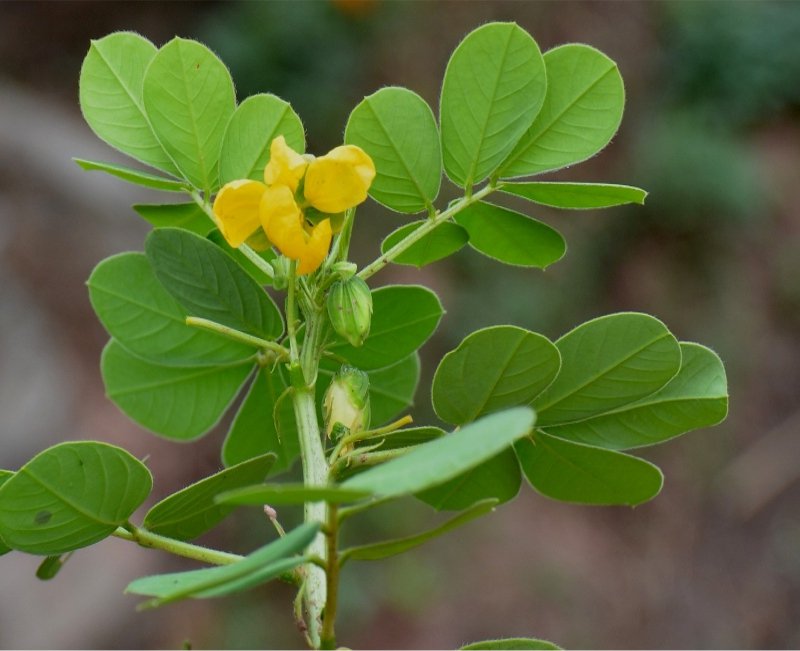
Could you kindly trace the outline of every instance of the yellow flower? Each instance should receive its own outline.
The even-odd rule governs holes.
[[[321,213],[332,214],[340,213],[361,203],[366,199],[368,189],[375,175],[375,167],[370,157],[358,147],[350,145],[337,147],[326,155],[310,161],[289,147],[281,135],[272,141],[270,148],[270,159],[264,170],[264,183],[251,180],[237,180],[224,185],[215,199],[213,210],[223,235],[231,246],[238,247],[261,228],[275,247],[288,258],[298,261],[298,274],[311,273],[321,265],[327,255],[332,237],[331,218],[324,218],[315,225],[310,224],[303,213],[303,206],[311,206]]]

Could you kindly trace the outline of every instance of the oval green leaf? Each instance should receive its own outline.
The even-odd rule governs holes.
[[[518,407],[487,416],[441,438],[435,439],[418,447],[406,454],[381,465],[370,469],[344,482],[342,487],[368,490],[380,497],[391,498],[417,493],[441,484],[469,470],[495,456],[519,439],[530,433],[535,421],[535,414],[531,408]]]
[[[619,452],[566,441],[537,431],[532,437],[518,442],[515,447],[523,472],[533,488],[544,496],[564,502],[592,505],[623,505],[634,506],[654,498],[661,490],[664,476],[656,466],[646,461]]]
[[[446,510],[464,510],[484,500],[490,499],[497,504],[508,502],[518,494],[521,484],[521,474],[518,462],[513,450],[508,449],[491,459],[460,475],[440,485],[417,494],[416,497],[439,511]]]
[[[538,425],[541,427],[580,420],[615,409],[658,391],[678,373],[681,363],[681,351],[677,341],[662,322],[649,315],[637,313],[618,313],[594,319],[579,326],[555,342],[561,354],[562,362],[561,370],[554,382],[533,403],[539,415]]]
[[[548,51],[544,56],[548,85],[546,98],[539,114],[498,170],[501,178],[526,176],[563,168],[590,158],[606,146],[616,132],[621,121],[625,100],[623,81],[616,64],[600,51],[584,44],[567,44]]]
[[[88,281],[90,301],[101,322],[112,337],[132,353],[149,361],[169,366],[207,366],[245,361],[254,357],[255,350],[247,345],[227,339],[214,333],[187,326],[185,322],[188,313],[169,295],[156,278],[145,255],[140,253],[122,253],[106,259],[95,268]]]
[[[186,541],[194,539],[213,528],[223,520],[233,511],[234,507],[218,503],[216,497],[223,492],[250,485],[264,480],[276,460],[275,454],[267,454],[249,460],[209,476],[173,494],[159,502],[150,509],[144,519],[143,526],[151,532],[171,538]]]
[[[483,180],[499,166],[533,122],[544,102],[547,83],[544,62],[538,46],[528,33],[514,23],[488,23],[471,32],[458,46],[451,57],[444,75],[440,107],[444,167],[450,179],[461,187],[469,187]]]
[[[338,504],[356,501],[366,498],[371,495],[370,491],[347,489],[336,485],[328,486],[308,486],[301,483],[282,483],[278,484],[263,484],[245,487],[235,490],[228,491],[218,496],[216,500],[218,504],[233,505],[293,505],[323,501],[333,504]]]
[[[233,259],[211,242],[193,233],[179,229],[163,228],[150,232],[145,244],[146,254],[156,276],[165,289],[186,309],[191,316],[205,318],[255,336],[270,340],[278,338],[283,333],[283,320],[277,306],[252,277],[245,272]]]
[[[204,237],[215,227],[210,219],[202,209],[194,202],[188,203],[166,204],[135,204],[132,209],[153,226],[157,228],[166,227],[182,228]]]
[[[270,452],[277,454],[277,459],[272,469],[272,474],[288,469],[299,454],[299,444],[296,433],[291,437],[279,437],[273,416],[278,399],[288,387],[279,368],[274,370],[263,367],[258,369],[255,379],[235,416],[222,448],[222,461],[227,466],[232,466],[257,456]]]
[[[74,162],[85,171],[100,171],[133,184],[158,190],[173,192],[183,192],[187,190],[186,184],[139,170],[111,163],[94,161],[77,158],[73,158]]]
[[[469,236],[466,230],[460,226],[451,222],[443,222],[432,231],[424,236],[391,261],[395,264],[415,266],[419,268],[447,257],[459,251],[469,241]],[[381,245],[381,252],[385,253],[394,246],[426,222],[421,220],[400,227],[385,238]]]
[[[154,133],[183,176],[196,187],[209,192],[218,188],[218,163],[223,136],[229,120],[235,109],[235,97],[233,83],[226,67],[208,48],[197,42],[176,37],[160,49],[148,66],[143,80],[143,104]]]
[[[716,425],[726,418],[728,407],[727,381],[723,364],[714,352],[698,344],[681,342],[682,359],[680,372],[660,390],[646,397],[613,410],[568,424],[546,428],[547,433],[569,440],[610,449],[627,449],[658,444],[695,429]]]
[[[133,355],[112,339],[104,350],[101,360],[101,371],[107,395],[126,415],[143,427],[159,435],[176,440],[191,440],[203,435],[217,423],[252,370],[252,363],[224,366],[198,367],[171,367],[151,363]]]
[[[268,275],[254,264],[240,249],[231,247],[217,228],[207,233],[206,237],[223,251],[262,286],[273,284],[273,278]],[[277,257],[274,251],[271,248],[255,253],[266,262],[272,263]]]
[[[250,179],[263,181],[264,168],[269,160],[271,143],[274,138],[283,135],[289,147],[300,153],[305,152],[305,136],[303,124],[289,103],[271,94],[258,94],[249,97],[236,108],[229,122],[223,138],[219,164],[220,184],[240,179]]]
[[[545,268],[562,258],[566,251],[566,244],[560,233],[546,224],[517,212],[484,202],[477,202],[455,215],[456,222],[467,230],[470,240],[470,246],[485,255],[506,264],[527,267]]]
[[[576,210],[605,208],[635,203],[643,206],[648,193],[640,188],[625,185],[609,184],[553,182],[523,182],[521,183],[504,183],[501,187],[502,192],[518,196],[542,205],[551,207]]]
[[[437,416],[445,422],[458,425],[469,422],[482,415],[510,407],[529,404],[555,379],[560,367],[560,354],[555,345],[542,335],[515,326],[495,326],[476,331],[464,339],[458,347],[443,357],[434,376],[432,388],[432,400]]]
[[[373,312],[370,333],[362,347],[355,348],[341,340],[329,347],[330,352],[362,370],[378,369],[397,363],[421,347],[434,332],[443,314],[443,310],[437,295],[425,287],[412,285],[396,285],[382,287],[373,291]]]
[[[152,477],[144,465],[123,449],[103,443],[85,441],[61,443],[40,453],[27,463],[0,487],[0,536],[9,547],[24,552],[41,555],[57,555],[91,545],[107,537],[118,527],[123,525],[149,494],[152,487]]]
[[[81,110],[86,121],[97,136],[113,147],[138,160],[175,176],[179,175],[177,168],[158,140],[144,111],[142,100],[143,85],[146,69],[157,53],[157,48],[148,40],[137,34],[129,32],[116,32],[97,40],[93,40],[81,68],[79,86],[79,97]]]
[[[296,528],[277,540],[259,549],[240,560],[225,566],[175,573],[144,577],[134,581],[127,586],[125,592],[156,597],[144,604],[144,607],[156,607],[187,598],[206,598],[217,597],[251,588],[273,579],[307,561],[303,557],[293,556],[305,549],[315,539],[320,527],[318,523],[307,523]]]
[[[412,91],[399,87],[386,87],[367,97],[355,107],[349,118],[345,132],[345,142],[361,147],[372,158],[376,168],[376,176],[369,190],[370,196],[387,207],[402,213],[416,213],[430,208],[439,193],[442,171],[442,159],[439,134],[434,115],[426,102]]]

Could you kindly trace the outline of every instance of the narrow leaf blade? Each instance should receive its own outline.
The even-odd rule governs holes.
[[[346,488],[370,490],[380,497],[390,498],[416,493],[443,483],[495,456],[514,442],[530,433],[535,420],[533,409],[518,407],[487,416],[443,437],[421,445],[405,455],[368,470],[348,480],[341,485]]]
[[[186,192],[187,186],[183,183],[149,173],[124,166],[105,162],[94,161],[77,158],[73,158],[74,162],[85,171],[101,171],[108,174],[133,184],[158,190],[173,192]]]
[[[493,511],[498,502],[492,498],[474,504],[463,512],[440,525],[425,532],[399,539],[353,547],[343,550],[341,555],[344,559],[351,560],[369,561],[380,560],[406,552],[426,542],[449,532]]]
[[[286,483],[279,484],[263,484],[245,487],[235,490],[227,491],[216,498],[217,503],[228,505],[291,505],[322,501],[333,504],[338,504],[361,500],[370,496],[371,492],[364,490],[353,490],[334,485],[326,486],[310,486],[302,484]]]
[[[587,183],[545,182],[524,182],[522,183],[504,183],[501,187],[502,192],[518,196],[539,204],[551,207],[576,210],[605,208],[629,204],[636,204],[643,205],[648,193],[640,188],[624,185]]]
[[[152,507],[146,515],[143,523],[144,527],[154,533],[175,539],[188,541],[196,538],[217,525],[233,511],[233,507],[227,506],[217,502],[216,497],[222,493],[264,480],[276,459],[275,454],[267,454],[249,460],[209,476],[165,498]]]

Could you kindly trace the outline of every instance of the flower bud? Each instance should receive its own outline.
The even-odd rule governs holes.
[[[328,293],[327,308],[330,320],[334,330],[354,347],[358,347],[362,345],[369,334],[372,311],[372,298],[370,290],[366,283],[360,277],[354,276],[345,280],[335,282]]]
[[[369,376],[364,372],[351,366],[343,366],[333,379],[325,394],[323,404],[327,437],[337,439],[345,435],[360,432],[368,428],[370,419],[369,386]]]

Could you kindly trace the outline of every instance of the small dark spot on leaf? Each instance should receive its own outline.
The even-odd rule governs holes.
[[[43,525],[49,522],[52,517],[52,513],[49,511],[44,511],[44,510],[37,513],[34,518],[34,522],[38,525]]]

